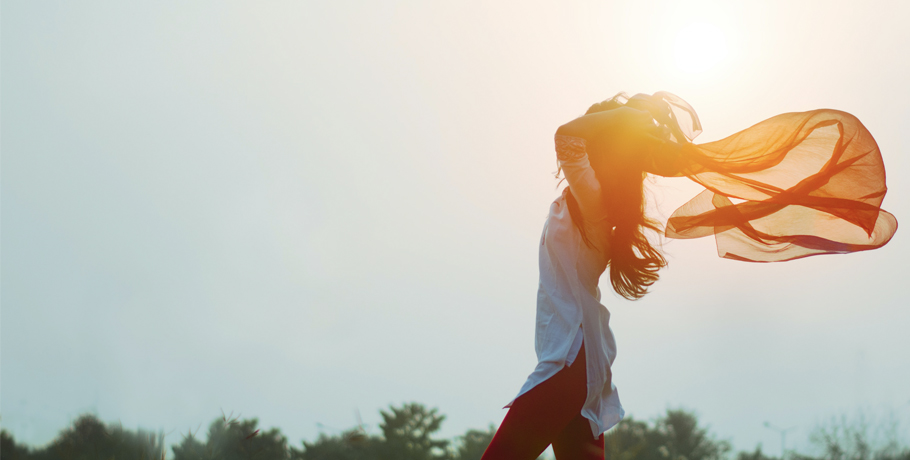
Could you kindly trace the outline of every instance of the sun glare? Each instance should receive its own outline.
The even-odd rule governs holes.
[[[681,70],[688,73],[701,73],[711,70],[724,60],[727,55],[727,45],[725,36],[721,29],[712,23],[696,22],[683,27],[677,34],[674,43],[674,56],[677,67]]]

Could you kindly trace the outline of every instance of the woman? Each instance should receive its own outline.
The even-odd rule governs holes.
[[[879,208],[884,194],[884,169],[877,145],[859,121],[844,112],[825,110],[779,115],[722,140],[696,146],[690,141],[702,131],[696,113],[685,101],[667,92],[625,98],[623,94],[592,106],[585,115],[559,127],[555,136],[558,164],[569,185],[551,205],[539,247],[540,278],[535,339],[538,364],[515,399],[481,460],[534,460],[551,443],[557,460],[604,459],[604,432],[619,422],[624,414],[610,370],[617,348],[609,324],[610,312],[600,303],[599,278],[609,266],[612,289],[627,300],[638,300],[658,278],[658,270],[666,265],[665,257],[645,238],[644,229],[659,230],[658,223],[644,216],[643,182],[648,172],[665,176],[688,176],[708,189],[675,212],[668,222],[667,237],[690,238],[716,234],[719,254],[730,259],[767,262],[788,260],[810,255],[851,252],[877,248],[888,242],[898,226],[893,216]],[[729,198],[744,200],[735,205]]]

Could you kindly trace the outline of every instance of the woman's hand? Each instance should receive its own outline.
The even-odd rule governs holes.
[[[586,147],[589,154],[596,152],[603,154],[620,155],[631,159],[635,156],[658,149],[664,142],[658,135],[658,128],[649,112],[626,107],[621,107],[611,110],[593,113],[579,117],[557,128],[557,134],[578,137],[586,139]]]
[[[599,137],[610,132],[617,135],[616,130],[638,127],[643,128],[649,124],[654,127],[651,115],[648,112],[627,107],[621,107],[614,109],[600,112],[596,112],[579,117],[557,128],[557,134],[580,137],[593,142]]]

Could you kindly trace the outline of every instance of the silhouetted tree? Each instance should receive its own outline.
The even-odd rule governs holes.
[[[697,417],[692,413],[682,410],[668,410],[666,416],[658,420],[657,430],[665,436],[665,444],[669,455],[665,457],[671,460],[719,460],[725,457],[732,449],[728,441],[716,440],[709,434],[707,428],[698,427]]]
[[[455,455],[455,460],[479,460],[495,435],[496,429],[492,423],[487,430],[468,430],[464,435],[460,436]]]
[[[383,421],[380,425],[383,435],[384,441],[381,445],[380,460],[430,460],[445,459],[449,457],[447,449],[449,441],[437,439],[431,437],[440,429],[445,416],[438,413],[436,408],[429,410],[420,404],[411,402],[403,405],[400,409],[390,405],[390,411],[380,411]]]
[[[207,441],[201,442],[190,431],[181,443],[172,446],[175,460],[479,460],[497,431],[492,424],[485,430],[469,430],[453,442],[434,438],[446,416],[414,402],[380,411],[383,421],[379,424],[383,435],[369,435],[361,425],[334,436],[321,434],[315,442],[302,442],[302,450],[287,447],[287,438],[276,427],[264,432],[257,427],[258,418],[240,421],[223,416],[210,424]],[[705,427],[699,426],[696,414],[682,410],[670,410],[649,424],[628,416],[606,435],[606,460],[725,460],[732,449],[728,441],[716,439]],[[93,415],[82,415],[45,447],[36,450],[17,443],[6,430],[0,430],[0,460],[105,460],[110,459],[165,460],[164,433],[155,434],[141,430],[134,432],[102,423]],[[819,425],[809,438],[820,450],[822,455],[815,457],[788,451],[787,460],[910,460],[910,448],[900,443],[896,417],[872,425],[861,415],[850,422],[844,417]],[[759,444],[753,452],[739,452],[735,460],[783,460],[764,455]]]
[[[291,447],[292,459],[298,460],[377,460],[383,440],[378,437],[366,435],[361,428],[354,428],[344,432],[339,436],[329,436],[322,433],[314,443],[303,442],[303,452]]]
[[[649,427],[647,423],[636,420],[631,416],[627,416],[605,436],[605,458],[609,460],[651,460],[657,458],[657,446],[653,445],[659,438],[658,434]]]
[[[828,460],[910,460],[910,448],[901,445],[898,436],[899,424],[897,417],[893,414],[877,421],[872,419],[865,413],[861,411],[850,420],[844,415],[833,418],[826,422],[817,425],[810,435],[810,442],[822,451],[821,459]],[[801,460],[805,460],[810,457],[801,456]]]
[[[199,441],[191,431],[183,438],[180,444],[172,446],[172,450],[175,456],[175,460],[204,460],[212,458],[212,452],[208,451],[205,443]]]
[[[207,441],[204,445],[191,434],[183,439],[181,444],[172,448],[175,455],[174,460],[285,460],[290,459],[290,453],[287,447],[287,440],[276,427],[264,432],[257,428],[258,419],[254,418],[240,421],[222,416],[210,424]]]
[[[383,421],[379,424],[383,436],[370,436],[360,426],[343,432],[340,436],[332,436],[321,434],[315,442],[311,443],[304,441],[302,451],[291,448],[292,459],[306,460],[449,460],[451,456],[447,448],[450,441],[436,439],[432,437],[440,428],[445,416],[439,414],[436,408],[429,410],[419,403],[408,403],[398,407],[390,406],[389,411],[380,411]]]
[[[762,447],[760,443],[754,452],[745,452],[745,451],[737,453],[737,460],[779,460],[775,457],[771,457],[767,456],[762,452]]]
[[[24,457],[30,460],[75,460],[118,459],[158,460],[165,458],[164,432],[156,434],[139,429],[136,433],[119,427],[107,426],[91,413],[79,416],[70,428],[65,429],[45,448],[36,450]]]
[[[668,410],[664,416],[656,420],[653,427],[644,422],[634,420],[631,416],[627,417],[615,428],[608,433],[605,439],[605,457],[610,460],[723,460],[731,449],[729,442],[715,439],[709,434],[707,428],[699,427],[695,414],[682,410]]]
[[[0,460],[28,460],[30,457],[29,449],[25,446],[16,444],[12,436],[5,429],[0,431]]]

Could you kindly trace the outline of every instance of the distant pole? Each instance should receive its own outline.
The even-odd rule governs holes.
[[[785,452],[786,454],[785,442],[786,432],[794,429],[797,427],[792,427],[784,429],[779,428],[773,425],[766,421],[764,424],[765,427],[775,431],[779,432],[781,437],[781,460],[785,460]]]

